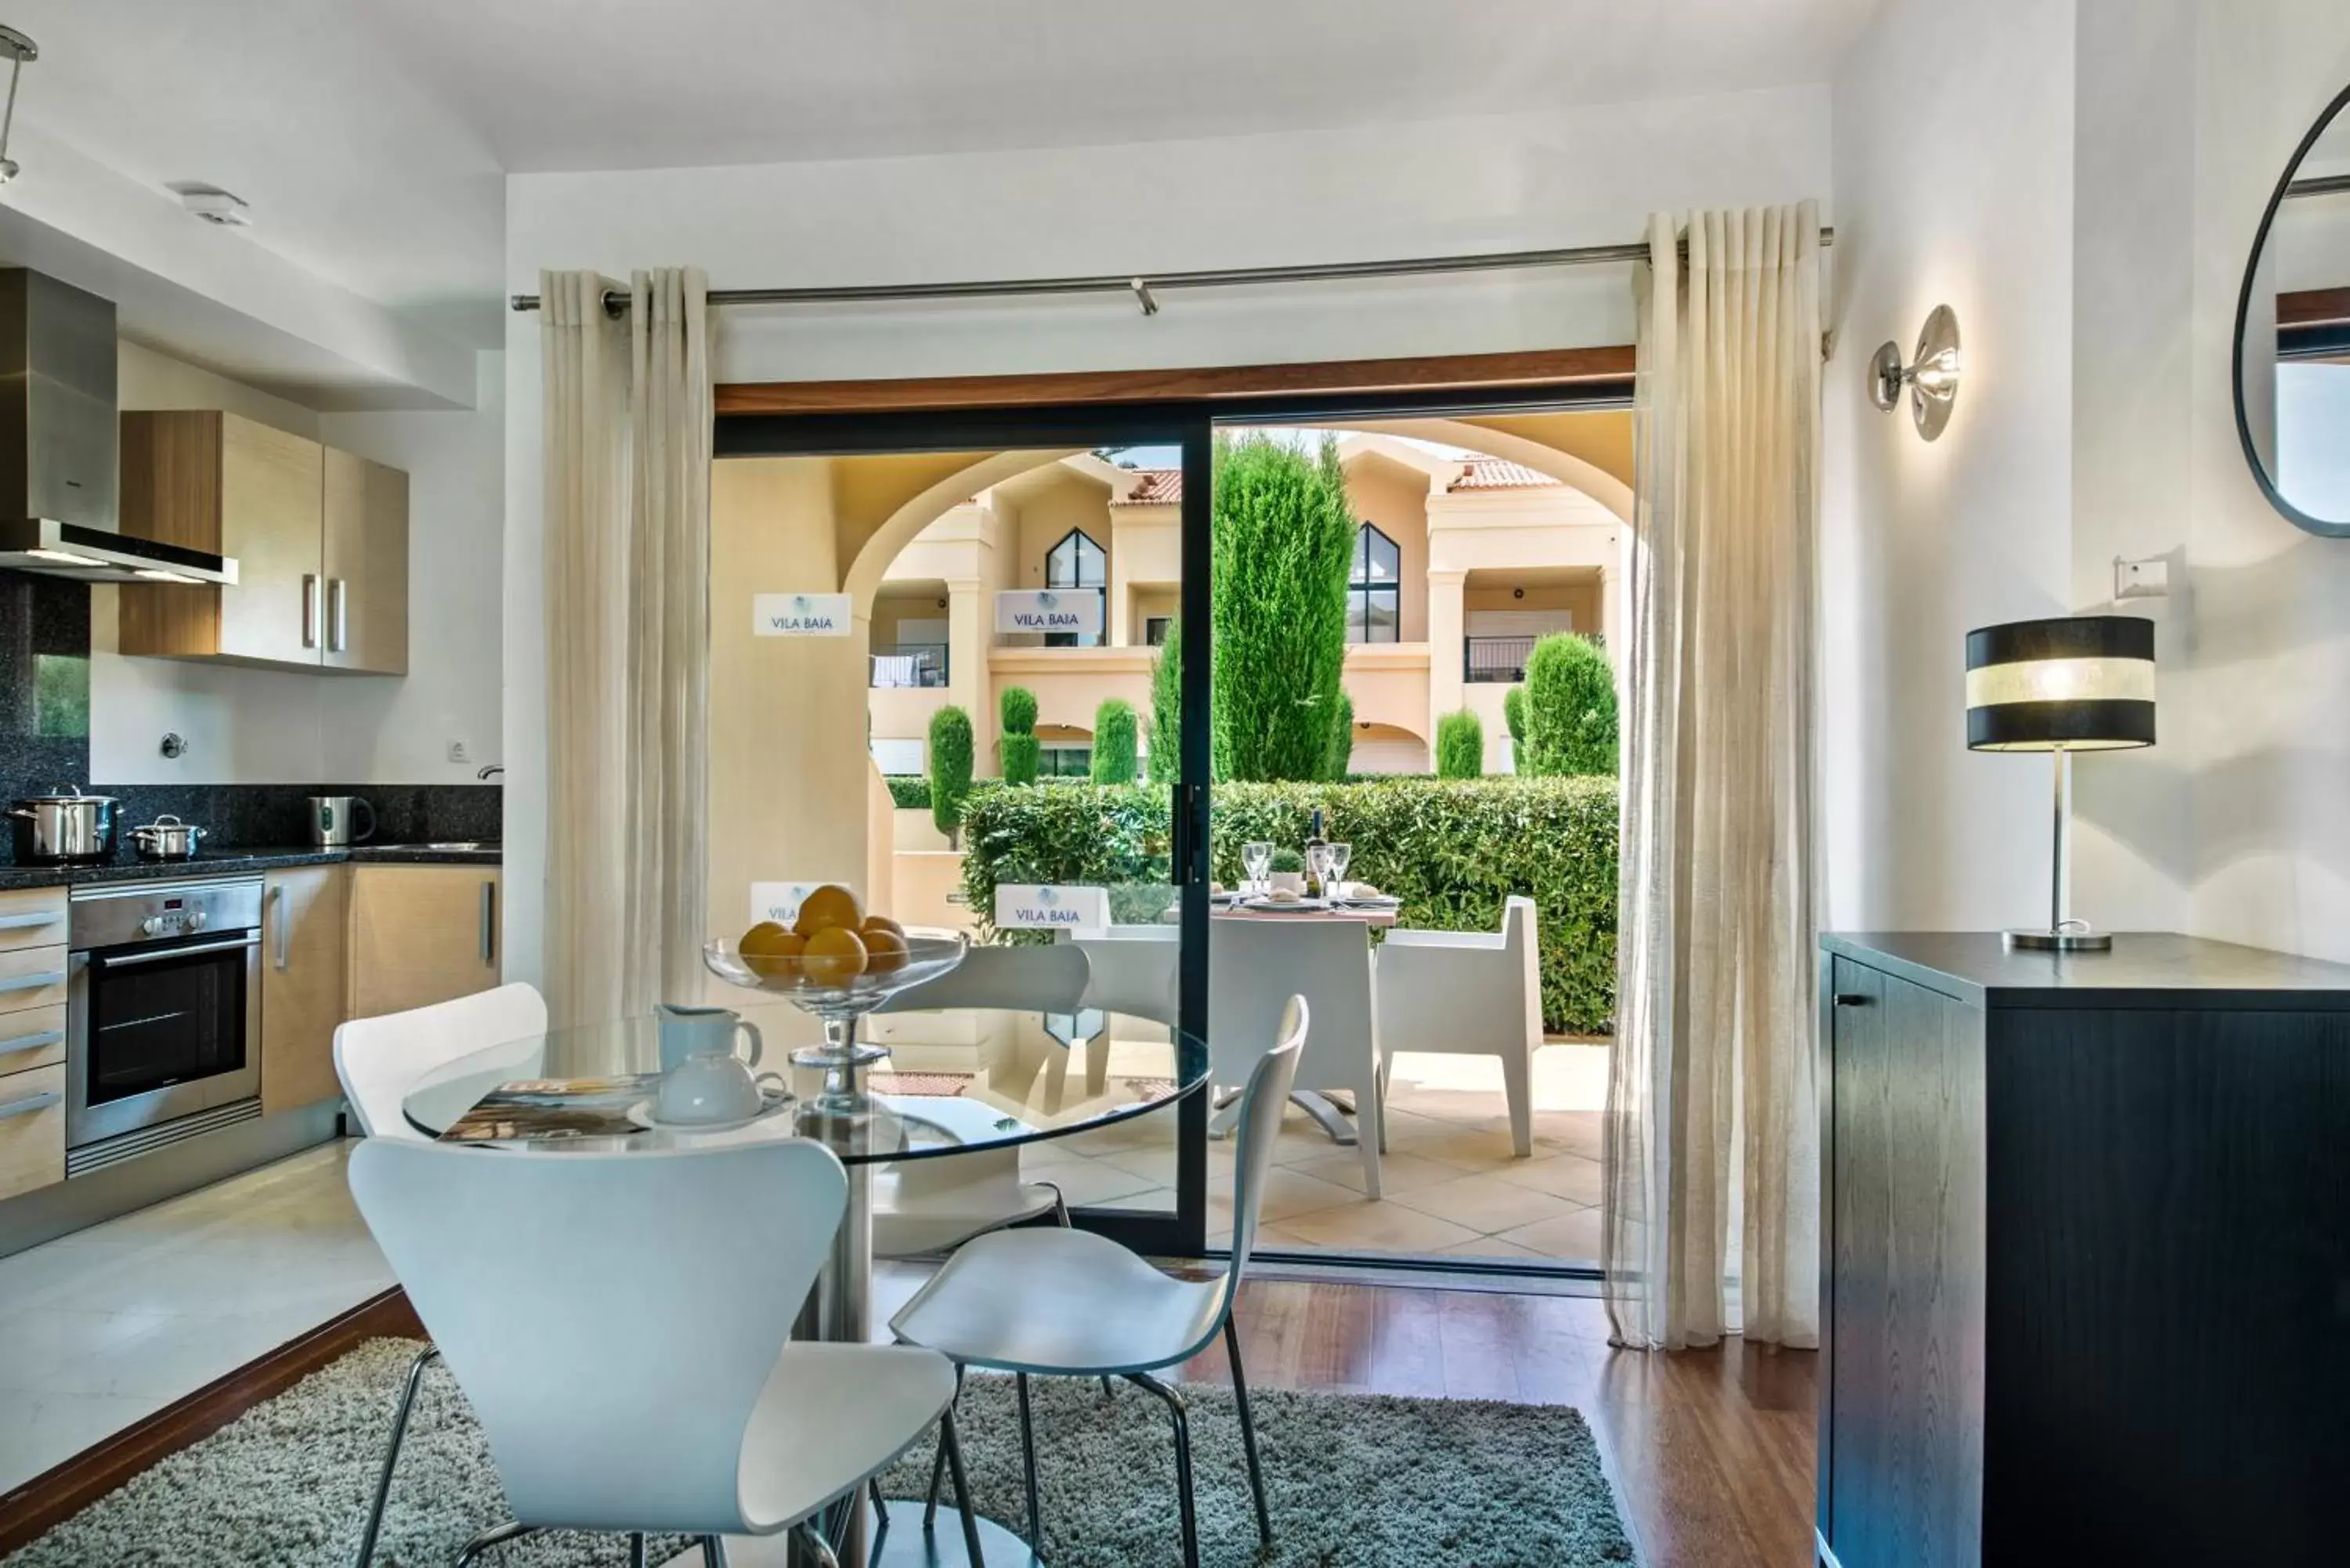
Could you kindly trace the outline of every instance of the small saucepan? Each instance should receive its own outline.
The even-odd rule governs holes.
[[[136,852],[142,859],[157,861],[190,860],[196,857],[200,841],[206,831],[200,826],[184,823],[175,815],[164,814],[151,824],[131,828],[130,836]]]

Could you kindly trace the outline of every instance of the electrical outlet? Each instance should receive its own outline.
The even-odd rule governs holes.
[[[448,743],[446,753],[447,761],[452,763],[469,763],[472,760],[467,743],[463,739],[452,739]]]

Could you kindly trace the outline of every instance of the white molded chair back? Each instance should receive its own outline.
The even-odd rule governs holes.
[[[1260,1055],[1275,1045],[1284,1001],[1302,993],[1312,1006],[1313,1028],[1300,1054],[1294,1082],[1298,1089],[1346,1089],[1355,1095],[1357,1147],[1368,1199],[1381,1198],[1378,1162],[1382,1135],[1381,1046],[1374,1008],[1373,969],[1367,929],[1357,922],[1298,917],[1292,919],[1216,919],[1210,921],[1209,1026],[1211,1084],[1227,1086],[1247,1081]]]
[[[547,1031],[548,1014],[545,1000],[532,985],[517,981],[478,993],[412,1010],[344,1023],[335,1029],[332,1055],[342,1089],[362,1132],[370,1137],[423,1138],[402,1116],[401,1102],[409,1088],[426,1073],[459,1056],[496,1044],[542,1035]]]
[[[1293,994],[1281,1007],[1276,1044],[1258,1061],[1250,1075],[1234,1141],[1235,1174],[1231,1263],[1226,1277],[1225,1310],[1253,1248],[1259,1223],[1259,1213],[1284,1110],[1308,1037],[1312,1012],[1305,996]]]
[[[818,1143],[795,1140],[713,1149],[583,1153],[516,1152],[371,1138],[352,1154],[348,1180],[364,1218],[486,1432],[514,1516],[524,1522],[603,1530],[759,1532],[779,1522],[746,1517],[739,1481],[744,1430],[844,1213],[847,1180],[839,1161]]]
[[[1377,966],[1378,1009],[1383,1050],[1388,1053],[1493,1054],[1503,1066],[1514,1150],[1519,1158],[1532,1156],[1532,1062],[1543,1040],[1535,902],[1521,894],[1506,898],[1500,928],[1494,931],[1465,932],[1400,929],[1390,932],[1379,951]]]
[[[1091,975],[1084,1006],[1173,1026],[1177,1017],[1180,928],[1165,924],[1112,926],[1100,932],[1070,938],[1067,944],[1086,953]]]
[[[889,1012],[962,1008],[988,1008],[1070,1013],[1082,1007],[1089,975],[1085,954],[1071,944],[1045,946],[979,945],[970,948],[961,963],[943,975],[895,994],[876,1011]]]

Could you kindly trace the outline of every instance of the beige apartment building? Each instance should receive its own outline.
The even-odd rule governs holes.
[[[930,718],[949,702],[971,712],[981,774],[995,774],[998,693],[1023,685],[1037,694],[1045,772],[1084,773],[1097,705],[1118,696],[1148,716],[1153,664],[1180,606],[1180,472],[1121,468],[1088,454],[1051,462],[988,488],[931,522],[889,566],[874,607],[871,632],[870,745],[884,773],[920,773]],[[1613,512],[1583,491],[1510,460],[1455,456],[1397,436],[1359,432],[1342,439],[1338,454],[1358,528],[1349,598],[1349,649],[1344,678],[1357,723],[1351,768],[1357,773],[1426,773],[1438,718],[1466,705],[1484,721],[1487,773],[1510,772],[1512,757],[1502,704],[1535,639],[1555,630],[1596,634],[1614,647],[1626,527]],[[1103,595],[1102,635],[1079,639],[994,632],[994,594],[1006,589],[1050,588]]]

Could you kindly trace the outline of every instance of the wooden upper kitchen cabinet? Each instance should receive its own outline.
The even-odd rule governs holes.
[[[262,987],[262,1094],[264,1113],[274,1115],[332,1097],[341,1092],[333,1060],[333,1033],[346,1016],[349,867],[328,864],[272,871],[265,877]]]
[[[494,866],[445,865],[359,865],[351,867],[349,1017],[364,1018],[415,1008],[491,989],[499,982],[500,870]]]
[[[127,585],[120,589],[120,648],[123,653],[314,670],[402,674],[406,667],[407,476],[296,435],[221,410],[128,411],[121,415],[120,527],[123,533],[218,553],[237,560],[239,579],[235,585]]]
[[[404,472],[329,447],[324,453],[323,576],[325,587],[323,660],[327,668],[364,673],[405,674],[408,662],[408,582],[409,478]]]

